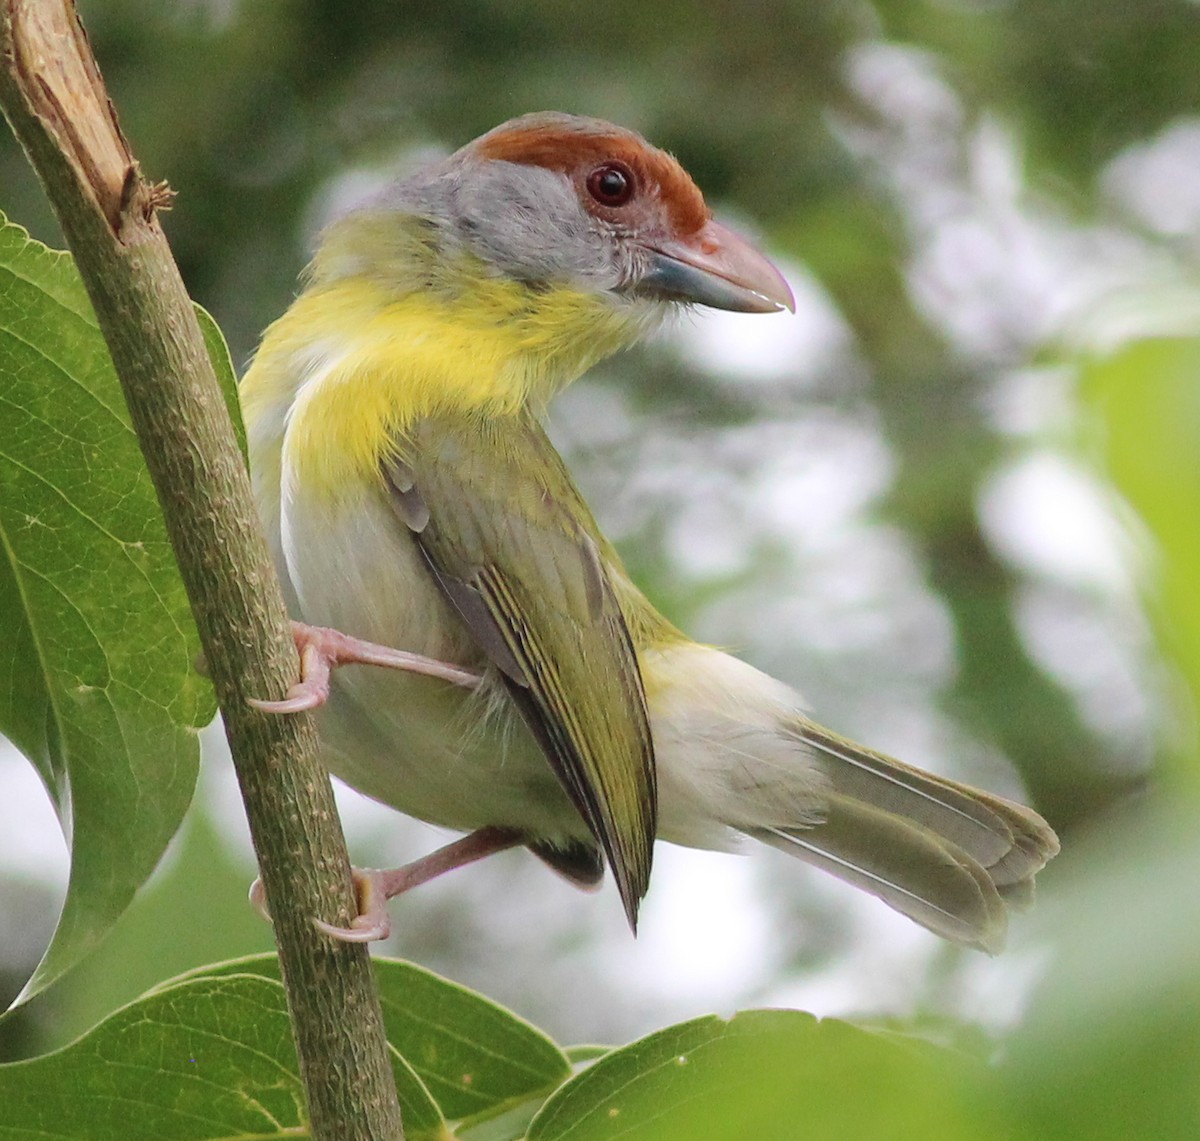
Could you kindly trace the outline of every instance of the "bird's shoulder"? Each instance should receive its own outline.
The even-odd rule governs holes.
[[[609,547],[562,460],[534,415],[526,411],[510,417],[429,416],[406,429],[385,466],[395,508],[447,572],[468,581],[490,567],[525,589],[538,591],[539,600],[586,624],[598,618],[611,594],[607,587]]]

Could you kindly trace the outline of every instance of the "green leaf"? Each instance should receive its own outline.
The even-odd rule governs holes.
[[[1006,1045],[1003,1094],[1015,1137],[1054,1141],[1122,1141],[1132,1138],[1172,1141],[1200,1136],[1200,923],[1200,851],[1194,803],[1175,795],[1148,798],[1109,816],[1103,829],[1074,839],[1037,918],[1042,929],[1055,932],[1055,952],[1029,1004],[1028,1017]]]
[[[566,1056],[548,1037],[528,1023],[479,994],[407,962],[378,958],[374,960],[388,1041],[410,1065],[448,1120],[477,1120],[499,1114],[534,1098],[540,1099],[570,1076],[571,1068]],[[278,959],[273,955],[253,956],[206,968],[185,977],[220,977],[227,972],[259,974],[268,979],[279,978]]]
[[[190,1141],[308,1136],[305,1106],[282,985],[259,975],[230,974],[220,977],[198,977],[161,988],[111,1016],[83,1038],[60,1051],[26,1062],[0,1066],[0,1141],[59,1138],[80,1141],[120,1138],[124,1141]],[[402,1100],[407,1137],[412,1141],[446,1137],[445,1125],[429,1097],[409,1073],[408,1100]]]
[[[194,669],[199,643],[154,492],[133,434],[118,383],[83,287],[69,256],[49,250],[0,217],[0,616],[0,728],[36,766],[53,799],[73,854],[68,895],[54,939],[22,998],[44,988],[100,940],[153,869],[190,801],[199,762],[196,730],[216,712],[210,685]]]
[[[1136,509],[1155,540],[1160,557],[1155,566],[1158,591],[1156,610],[1163,644],[1175,658],[1190,689],[1192,708],[1200,706],[1200,548],[1200,341],[1195,336],[1145,340],[1129,344],[1111,356],[1088,363],[1083,370],[1083,390],[1101,424],[1097,439],[1114,483]],[[1173,775],[1196,792],[1200,791],[1200,769],[1194,735],[1190,735],[1185,745],[1177,747]]]
[[[393,1074],[407,1137],[412,1139],[445,1137],[446,1132],[444,1116],[421,1079],[393,1045],[390,1050]],[[173,989],[181,985],[220,987],[224,980],[231,978],[254,977],[279,988],[282,996],[278,958],[273,954],[251,956],[199,968],[165,984],[165,988]],[[163,988],[156,988],[146,999],[163,992]]]
[[[572,1069],[563,1052],[537,1028],[479,994],[410,963],[392,960],[375,960],[388,1039],[412,1064],[450,1120],[476,1118],[554,1089],[569,1077]]]
[[[572,1066],[577,1067],[590,1063],[611,1052],[613,1047],[605,1045],[593,1044],[578,1044],[565,1048],[565,1053]]]
[[[569,1082],[546,1102],[529,1129],[528,1141],[598,1141],[621,1138],[643,1141],[737,1141],[783,1141],[861,1138],[877,1141],[970,1137],[982,1141],[994,1134],[969,1108],[974,1071],[966,1059],[915,1039],[903,1042],[846,1024],[797,1012],[762,1010],[741,1013],[727,1021],[712,1015],[672,1027],[608,1054]]]
[[[198,304],[193,304],[204,342],[214,368],[234,430],[238,445],[244,460],[248,461],[248,447],[243,419],[241,412],[238,381],[226,341],[219,327],[211,315]]]
[[[213,818],[214,806],[202,797],[192,805],[171,847],[171,853],[124,913],[101,945],[54,985],[50,992],[33,1000],[31,1014],[43,1028],[44,1051],[65,1045],[123,1006],[167,980],[208,963],[269,951],[274,945],[271,926],[246,902],[246,891],[250,874],[244,853],[234,853],[228,838]],[[218,759],[228,764],[227,754]]]

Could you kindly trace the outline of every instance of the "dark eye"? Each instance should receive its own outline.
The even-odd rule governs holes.
[[[628,202],[634,192],[634,179],[632,173],[625,166],[615,163],[609,163],[595,169],[588,176],[586,183],[587,188],[592,197],[600,204],[611,207],[619,207]]]

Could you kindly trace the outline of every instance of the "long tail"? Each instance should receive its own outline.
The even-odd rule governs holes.
[[[818,823],[744,829],[749,835],[807,861],[873,895],[942,937],[996,954],[1003,946],[1007,925],[1007,905],[1025,905],[1032,897],[1034,876],[1059,850],[1058,838],[1042,818],[1032,810],[980,790],[921,771],[842,738],[808,721],[797,723],[793,734],[814,752],[829,788]]]

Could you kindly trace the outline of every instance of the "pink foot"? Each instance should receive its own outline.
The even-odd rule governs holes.
[[[334,939],[346,942],[366,942],[385,939],[390,933],[390,920],[386,907],[388,900],[446,872],[524,843],[520,833],[497,827],[483,827],[399,869],[351,869],[359,912],[348,927],[340,927],[318,919],[312,920],[317,929]],[[261,880],[256,880],[250,890],[250,901],[265,918],[270,919]]]
[[[473,688],[480,682],[481,674],[430,658],[351,637],[333,629],[292,622],[293,633],[300,660],[300,680],[291,686],[285,699],[273,701],[250,698],[247,703],[260,710],[273,713],[294,713],[317,708],[328,699],[331,672],[334,667],[347,664],[367,664],[403,670],[436,678],[467,688]]]

